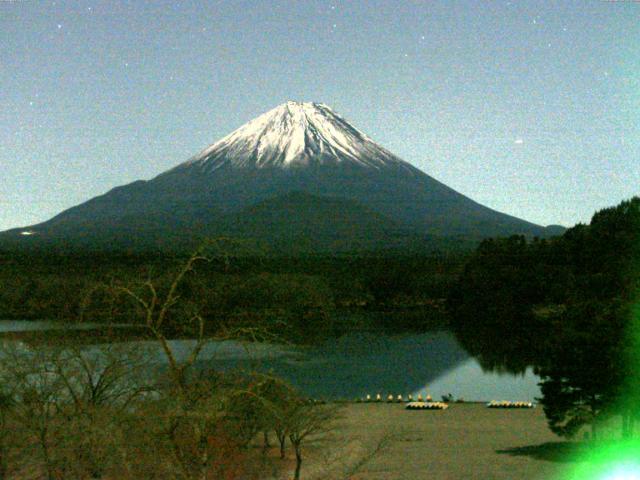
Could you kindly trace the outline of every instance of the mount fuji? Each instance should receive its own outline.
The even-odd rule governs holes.
[[[255,118],[185,162],[147,181],[141,180],[119,187],[63,212],[44,223],[0,233],[0,245],[61,246],[71,248],[179,248],[193,245],[206,236],[228,235],[254,239],[282,251],[299,250],[350,250],[397,247],[428,239],[454,237],[475,241],[488,236],[523,234],[530,236],[546,236],[559,233],[555,227],[545,228],[482,206],[434,179],[377,144],[324,104],[287,102]]]

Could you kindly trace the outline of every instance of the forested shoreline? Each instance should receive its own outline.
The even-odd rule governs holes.
[[[380,329],[386,332],[421,331],[448,327],[449,320],[445,306],[448,292],[463,266],[466,254],[418,255],[268,257],[217,251],[197,266],[181,286],[181,295],[206,318],[211,329],[216,330],[221,322],[228,326],[252,326],[267,330],[285,340],[303,343],[318,341],[360,329]],[[50,319],[69,322],[83,321],[131,323],[137,314],[135,306],[109,293],[112,286],[140,285],[149,280],[164,285],[187,257],[156,254],[96,254],[56,255],[0,253],[0,318],[26,320]]]
[[[640,389],[637,368],[640,352],[640,198],[636,197],[613,207],[595,213],[589,225],[578,224],[556,239],[527,241],[522,237],[485,240],[469,259],[448,297],[452,326],[462,344],[485,368],[518,372],[532,366],[541,378],[542,403],[551,429],[557,434],[572,437],[588,424],[594,437],[598,435],[598,424],[614,417],[621,417],[623,437],[632,437],[639,414]]]

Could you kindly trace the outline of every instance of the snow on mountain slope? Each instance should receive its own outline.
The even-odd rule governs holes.
[[[295,102],[289,101],[255,118],[176,168],[199,167],[206,171],[212,171],[224,165],[243,168],[252,167],[256,168],[275,167],[286,168],[310,165],[341,164],[351,164],[378,169],[387,166],[401,166],[412,167],[375,143],[368,137],[350,124],[324,104]]]
[[[484,237],[518,234],[545,236],[545,230],[541,227],[483,206],[445,185],[384,149],[323,104],[287,102],[254,119],[187,161],[151,179],[120,186],[69,209],[40,224],[0,234],[0,249],[3,238],[20,246],[28,242],[45,247],[52,244],[115,248],[146,248],[151,245],[176,248],[207,236],[236,234],[244,238],[259,238],[280,245],[297,245],[298,239],[310,236],[324,241],[326,249],[357,249],[374,245],[389,247],[409,244],[414,238],[460,236],[470,241]]]

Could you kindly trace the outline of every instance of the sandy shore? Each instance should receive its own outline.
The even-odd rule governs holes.
[[[407,411],[402,404],[345,404],[339,426],[331,436],[309,449],[301,478],[343,478],[375,480],[408,479],[468,479],[497,480],[538,479],[545,480],[561,478],[563,470],[569,466],[562,454],[572,447],[548,430],[541,408],[516,410],[489,409],[482,404],[454,404],[446,411]],[[380,440],[389,436],[387,446],[359,468],[355,475],[344,475],[371,452]]]

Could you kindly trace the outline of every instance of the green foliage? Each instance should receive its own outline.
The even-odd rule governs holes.
[[[552,431],[565,436],[572,436],[585,424],[595,425],[600,419],[616,410],[628,408],[629,402],[621,399],[639,397],[627,380],[637,376],[634,372],[638,334],[634,319],[634,305],[638,298],[640,283],[640,198],[635,198],[596,213],[589,225],[577,225],[560,237],[546,241],[527,242],[521,237],[485,241],[470,259],[448,299],[456,332],[462,343],[485,367],[520,371],[532,365],[541,376],[542,403]]]
[[[548,303],[546,292],[547,281],[555,269],[544,263],[539,263],[540,253],[548,247],[546,242],[527,243],[524,237],[517,236],[508,238],[484,241],[467,264],[461,276],[450,292],[448,303],[452,313],[452,324],[461,342],[470,353],[476,356],[485,369],[504,368],[516,372],[522,371],[540,355],[538,347],[545,334],[543,321],[534,314],[533,307]]]
[[[542,404],[551,429],[556,433],[570,438],[584,425],[594,424],[596,420],[610,413],[623,394],[624,381],[629,371],[623,361],[626,342],[625,336],[626,310],[622,304],[615,304],[595,300],[591,301],[587,300],[573,306],[561,315],[554,326],[554,334],[548,341],[545,349],[547,356],[537,370],[541,377]]]

